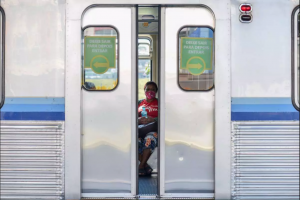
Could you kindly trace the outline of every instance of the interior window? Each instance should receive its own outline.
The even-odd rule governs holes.
[[[179,31],[178,40],[179,47],[178,52],[178,71],[179,69],[178,77],[179,87],[184,90],[189,91],[207,91],[213,88],[214,84],[214,40],[213,42],[214,33],[212,29],[207,27],[184,27]]]
[[[142,38],[138,40],[139,44],[138,45],[138,51],[139,57],[148,56],[150,56],[150,40],[151,40],[150,38],[144,39],[142,39]]]
[[[83,30],[83,74],[83,86],[86,90],[103,91],[113,90],[117,86],[118,82],[118,34],[116,30],[112,27],[89,27]]]
[[[140,100],[145,98],[144,90],[144,86],[146,83],[147,82],[152,80],[152,38],[148,37],[145,36],[138,39],[138,55],[139,59],[138,60],[138,90],[139,88],[138,95],[138,99]]]

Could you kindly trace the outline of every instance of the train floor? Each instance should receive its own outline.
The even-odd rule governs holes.
[[[157,194],[157,174],[152,174],[152,176],[146,177],[139,176],[139,195],[142,196],[144,195],[149,196],[156,196]]]

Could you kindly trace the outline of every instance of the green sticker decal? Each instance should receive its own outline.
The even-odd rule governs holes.
[[[180,63],[180,69],[187,69],[190,73],[194,75],[198,75],[202,74],[205,70],[211,70],[212,68],[212,46],[213,42],[212,38],[199,38],[185,37],[181,37],[181,42]]]
[[[115,68],[116,66],[116,36],[85,36],[84,41],[84,64],[85,68],[90,68],[97,74],[102,74],[106,72],[109,68]]]

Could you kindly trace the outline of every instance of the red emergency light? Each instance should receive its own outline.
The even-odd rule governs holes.
[[[241,4],[240,7],[240,11],[244,13],[247,12],[251,12],[252,10],[252,6],[249,4]]]

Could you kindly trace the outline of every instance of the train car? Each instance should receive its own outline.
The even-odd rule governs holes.
[[[299,54],[300,18],[299,0],[97,0],[0,0],[1,39],[0,100],[1,183],[0,199],[220,199],[299,199]],[[142,137],[140,131],[141,123],[157,122],[157,130]],[[141,118],[140,102],[149,102],[148,88],[157,107],[144,107],[148,117]]]

